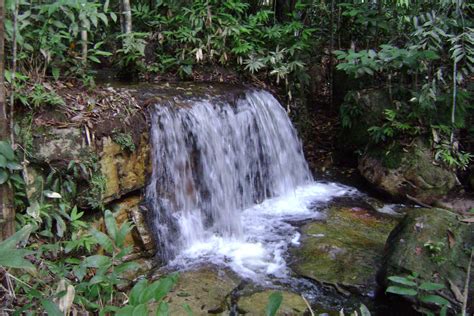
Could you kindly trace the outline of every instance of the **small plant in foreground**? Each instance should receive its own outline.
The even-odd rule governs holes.
[[[418,278],[418,273],[412,273],[411,275],[405,276],[391,276],[388,278],[392,285],[387,288],[386,292],[398,295],[411,297],[415,297],[422,303],[430,305],[435,305],[440,307],[440,315],[442,316],[447,315],[448,308],[451,308],[450,302],[435,292],[446,288],[443,284],[428,282],[422,282]],[[429,315],[430,315],[430,312],[424,312]]]

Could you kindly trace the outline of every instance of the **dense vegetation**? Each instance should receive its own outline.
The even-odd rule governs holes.
[[[277,91],[291,110],[303,113],[301,100],[309,99],[312,65],[319,64],[329,89],[327,102],[333,102],[332,92],[337,85],[344,86],[345,101],[332,107],[340,109],[341,126],[347,128],[364,123],[365,113],[353,100],[358,92],[379,89],[388,96],[389,104],[383,106],[382,115],[364,129],[365,141],[354,148],[362,152],[375,146],[387,152],[401,149],[421,137],[431,145],[434,161],[456,171],[466,170],[470,165],[474,143],[473,89],[474,85],[474,4],[465,0],[412,1],[406,0],[364,1],[288,1],[222,0],[170,1],[99,1],[75,0],[43,1],[5,0],[5,43],[3,59],[6,96],[1,103],[0,128],[0,199],[3,211],[2,230],[9,236],[8,216],[15,213],[19,232],[0,244],[0,278],[3,283],[0,294],[11,299],[0,303],[9,307],[8,311],[43,310],[52,315],[60,313],[57,305],[96,312],[121,311],[126,314],[133,310],[144,313],[149,302],[155,300],[159,315],[167,315],[167,304],[161,300],[177,280],[175,275],[150,284],[144,280],[132,285],[124,275],[138,267],[124,260],[131,250],[122,243],[131,226],[127,223],[118,228],[109,211],[104,213],[107,234],[98,230],[88,230],[78,203],[73,179],[75,174],[81,174],[97,185],[87,207],[101,209],[100,195],[103,185],[100,178],[91,178],[97,165],[93,160],[79,164],[71,163],[63,175],[52,169],[37,197],[27,199],[22,171],[28,158],[29,138],[20,116],[31,122],[32,114],[68,104],[60,94],[61,87],[74,86],[79,90],[93,90],[101,73],[107,69],[114,69],[118,78],[153,82],[184,80],[230,82],[245,81]],[[133,152],[135,146],[128,135],[116,134],[117,141]],[[29,272],[19,276],[10,271],[18,267]],[[128,299],[119,294],[132,288]],[[14,204],[17,212],[12,212],[8,204]],[[27,248],[16,249],[18,242]]]

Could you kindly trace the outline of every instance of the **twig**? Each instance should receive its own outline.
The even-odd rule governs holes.
[[[433,206],[427,204],[422,202],[416,198],[411,196],[408,194],[406,194],[406,197],[413,202],[421,206],[428,208],[433,208]]]
[[[474,248],[472,248],[468,267],[467,272],[466,281],[464,289],[464,298],[462,308],[462,316],[466,316],[466,312],[467,306],[468,297],[469,293],[468,294],[470,279],[470,273],[471,269],[472,261],[474,250]]]
[[[305,298],[303,294],[301,296],[306,304],[310,312],[311,316],[315,316],[314,312],[311,307],[309,303],[306,298]]]
[[[14,279],[14,280],[23,284],[30,288],[32,288],[32,286],[31,286],[25,282],[20,279],[19,279],[13,275],[8,272],[6,272],[7,276],[8,276]]]

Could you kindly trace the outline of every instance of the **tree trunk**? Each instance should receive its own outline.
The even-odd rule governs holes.
[[[124,22],[123,32],[126,34],[128,34],[132,32],[132,18],[131,9],[130,0],[122,0],[122,9],[123,9],[122,13],[124,18],[123,22]]]
[[[4,68],[4,61],[5,57],[4,52],[4,34],[5,6],[5,0],[0,0],[0,140],[7,141],[10,135],[9,127],[9,123],[7,115],[7,105],[5,101]],[[15,217],[13,205],[13,195],[12,191],[7,184],[0,185],[0,240],[5,239],[13,234],[15,230]]]
[[[12,59],[11,82],[10,105],[10,132],[11,144],[14,149],[15,147],[15,136],[13,131],[14,129],[14,108],[16,88],[16,83],[17,61],[17,47],[18,25],[19,0],[15,0],[14,6],[13,21],[12,47]]]

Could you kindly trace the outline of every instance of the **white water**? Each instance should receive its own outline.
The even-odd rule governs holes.
[[[274,97],[263,91],[249,91],[234,104],[206,100],[192,101],[185,108],[161,104],[156,106],[153,112],[151,133],[153,172],[147,191],[147,198],[153,214],[152,221],[161,257],[172,266],[187,266],[208,262],[227,266],[242,276],[263,281],[269,276],[284,277],[289,273],[285,260],[288,245],[299,243],[299,234],[291,222],[320,217],[317,206],[330,200],[334,197],[349,194],[351,189],[336,184],[314,182],[302,152],[301,144],[285,111]]]

